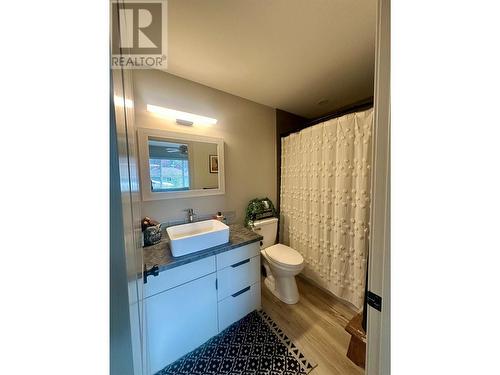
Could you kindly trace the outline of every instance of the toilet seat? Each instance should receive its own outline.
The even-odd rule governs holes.
[[[266,254],[272,262],[284,267],[298,267],[303,264],[304,260],[301,254],[292,248],[288,246],[281,244],[275,244],[265,249]]]

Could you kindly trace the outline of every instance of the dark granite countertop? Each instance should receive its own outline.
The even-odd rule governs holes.
[[[240,224],[229,224],[230,232],[229,242],[225,244],[190,254],[178,257],[173,257],[168,244],[168,236],[164,233],[162,240],[157,244],[150,246],[144,248],[144,264],[148,270],[155,265],[158,265],[160,272],[164,270],[172,268],[192,262],[210,256],[214,255],[254,242],[262,240],[263,237]]]

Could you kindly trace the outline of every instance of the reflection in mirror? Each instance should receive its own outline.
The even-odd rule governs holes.
[[[206,189],[218,189],[218,171],[215,167],[217,164],[217,144],[204,142],[190,141],[183,141],[161,138],[163,139],[148,137],[148,143],[150,180],[152,192],[167,192]]]
[[[182,133],[165,130],[139,128],[138,133],[138,143],[140,166],[141,195],[144,201],[218,195],[225,194],[224,151],[224,142],[222,138],[193,134]]]

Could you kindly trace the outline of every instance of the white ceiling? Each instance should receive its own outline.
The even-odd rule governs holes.
[[[375,20],[376,0],[168,0],[168,72],[181,77],[275,108],[281,109],[309,118],[316,117],[373,95]],[[317,104],[324,99],[329,101],[325,104]]]

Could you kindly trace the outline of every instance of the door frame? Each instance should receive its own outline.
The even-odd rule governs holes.
[[[371,225],[368,268],[368,290],[382,298],[381,311],[369,306],[367,308],[367,345],[365,373],[369,375],[381,374],[385,375],[390,374],[390,0],[378,0],[377,11],[375,61],[374,102],[374,135],[373,152]]]
[[[127,69],[111,69],[110,86],[111,100],[110,129],[110,200],[110,228],[110,326],[115,329],[110,331],[110,347],[111,375],[142,375],[146,373],[146,359],[147,349],[144,337],[143,259],[139,178],[135,122],[132,71]],[[125,19],[121,20],[113,19],[112,23],[118,27],[132,21]],[[122,315],[121,324],[116,324],[117,314]],[[123,6],[123,0],[118,0],[119,6]],[[123,35],[118,41],[122,41],[128,35]],[[112,276],[121,274],[119,279]],[[117,346],[121,346],[121,350],[115,350]],[[121,295],[117,300],[115,293]]]

